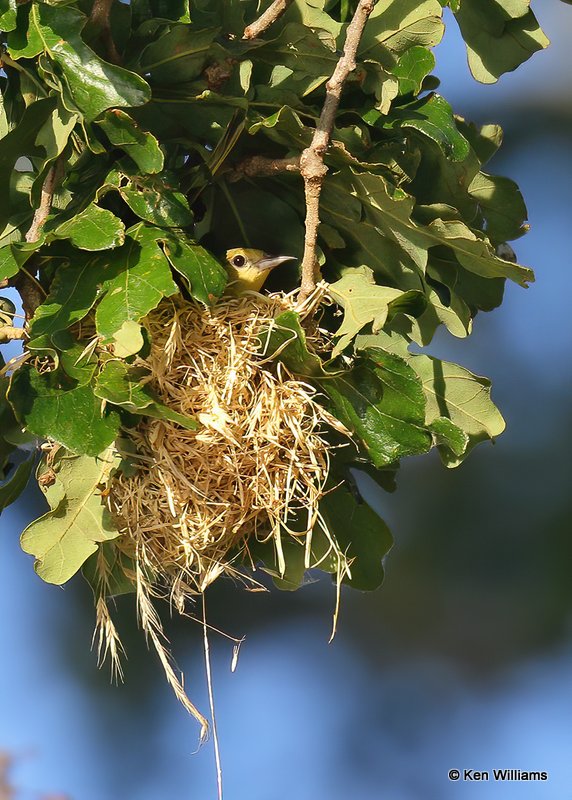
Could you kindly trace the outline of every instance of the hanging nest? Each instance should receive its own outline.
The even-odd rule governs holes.
[[[333,428],[347,435],[347,430],[318,403],[315,388],[290,375],[282,365],[264,358],[264,337],[275,323],[276,316],[294,305],[291,296],[275,295],[268,297],[253,293],[234,298],[224,298],[211,308],[179,299],[165,301],[144,320],[151,342],[149,355],[137,363],[148,371],[148,385],[164,405],[199,422],[198,430],[186,430],[174,422],[146,417],[129,433],[136,471],[118,472],[110,484],[108,502],[122,535],[117,546],[136,563],[140,575],[152,576],[153,588],[163,585],[173,603],[182,610],[186,598],[203,592],[219,575],[244,576],[243,562],[248,560],[249,542],[273,539],[279,571],[284,569],[282,539],[289,535],[306,540],[319,518],[318,505],[325,491],[331,449],[325,434]],[[323,335],[315,326],[308,332],[308,347],[324,345]],[[332,553],[341,560],[343,556],[331,539]]]

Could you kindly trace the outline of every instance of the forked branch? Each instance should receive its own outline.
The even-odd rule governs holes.
[[[324,159],[331,135],[344,84],[349,75],[356,68],[356,55],[365,25],[375,5],[375,0],[359,0],[355,13],[347,29],[343,53],[326,85],[326,98],[310,145],[302,153],[300,161],[300,169],[304,182],[306,209],[304,254],[301,267],[302,275],[299,301],[304,301],[314,290],[318,273],[318,264],[316,254],[317,233],[320,222],[319,215],[319,205],[322,186],[327,170]]]

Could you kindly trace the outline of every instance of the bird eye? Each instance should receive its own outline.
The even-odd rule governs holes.
[[[246,261],[245,257],[241,255],[236,255],[232,260],[233,265],[236,267],[241,267],[245,265]]]

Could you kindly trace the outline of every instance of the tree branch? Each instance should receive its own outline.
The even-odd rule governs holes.
[[[285,171],[300,173],[300,156],[295,156],[284,158],[270,158],[258,155],[254,155],[243,159],[235,165],[227,177],[230,182],[235,182],[245,177],[270,177]]]
[[[25,330],[23,328],[15,327],[8,325],[0,325],[0,344],[4,344],[11,341],[18,340],[25,338],[26,334]]]
[[[30,273],[22,269],[17,276],[12,279],[12,283],[20,295],[24,312],[26,322],[32,318],[36,310],[46,297],[46,292],[36,278]]]
[[[89,18],[89,22],[95,32],[96,38],[98,35],[106,49],[107,60],[112,63],[117,64],[121,64],[121,59],[115,45],[111,30],[110,17],[113,0],[94,0]]]
[[[267,29],[286,11],[292,0],[274,0],[267,10],[263,12],[259,18],[245,28],[243,36],[243,39],[251,39],[256,38]]]
[[[303,301],[314,291],[319,270],[316,255],[316,243],[319,224],[319,204],[322,185],[327,171],[323,159],[329,143],[344,84],[349,75],[356,68],[356,55],[366,22],[374,7],[376,0],[359,0],[355,13],[347,29],[343,53],[326,85],[326,96],[323,108],[310,146],[303,151],[300,160],[300,170],[304,181],[306,208],[306,228],[304,252],[301,269],[302,276],[299,301]]]
[[[42,187],[41,194],[40,204],[35,211],[31,226],[26,234],[26,242],[36,242],[40,237],[43,227],[50,212],[57,181],[59,178],[59,161],[56,161],[50,168],[47,174]]]
[[[40,204],[36,210],[30,227],[25,237],[27,243],[37,242],[41,235],[43,227],[49,215],[52,205],[54,192],[62,170],[62,163],[58,158],[50,168],[44,181],[41,192]],[[44,299],[45,293],[35,277],[22,268],[18,274],[9,281],[17,289],[21,297],[26,319],[30,319],[34,314],[36,309]]]

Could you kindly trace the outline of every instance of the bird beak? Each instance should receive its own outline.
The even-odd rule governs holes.
[[[267,271],[272,269],[287,261],[296,260],[296,257],[290,256],[274,256],[266,254],[256,264],[256,269],[263,271]]]

